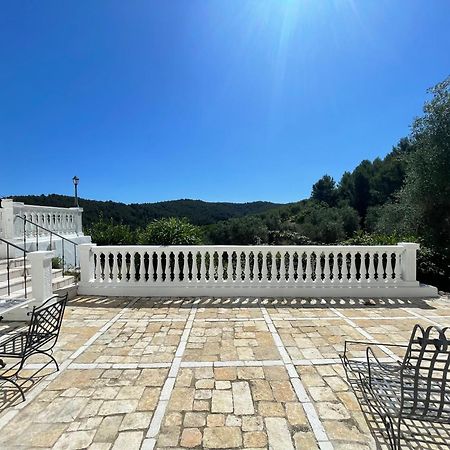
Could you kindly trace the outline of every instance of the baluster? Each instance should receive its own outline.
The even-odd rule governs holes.
[[[261,251],[262,258],[261,277],[261,281],[263,282],[267,282],[268,280],[268,276],[267,257],[267,252]]]
[[[313,254],[306,251],[305,253],[306,257],[306,264],[305,273],[306,277],[305,278],[305,282],[311,282],[312,280],[312,276],[311,259],[311,255]],[[301,261],[299,259],[299,265]]]
[[[271,256],[271,273],[270,278],[271,276],[271,281],[276,282],[278,281],[278,277],[277,258],[277,251],[272,251],[270,252]]]
[[[223,282],[224,277],[222,276],[224,275],[223,270],[223,251],[219,250],[218,249],[217,255],[218,253],[218,258],[217,277],[217,282],[219,283]]]
[[[143,251],[141,252],[139,252],[139,282],[142,283],[146,281],[145,278],[145,252]]]
[[[200,277],[198,281],[203,282],[207,281],[206,280],[206,252],[202,251],[201,250],[198,254],[200,255],[200,268],[199,273],[200,271]]]
[[[162,257],[163,253],[158,251],[154,253],[156,256],[156,266],[157,264],[156,271],[156,282],[160,282],[160,283],[164,281],[162,275],[163,271],[162,270]],[[150,276],[150,271],[151,271],[153,275],[153,255],[149,255],[149,278]]]
[[[128,282],[133,283],[136,281],[136,277],[135,260],[135,252],[131,251],[129,252],[130,258],[129,271],[129,275]]]
[[[228,277],[230,282],[234,282],[235,281],[234,274],[233,257],[234,251],[230,251],[228,254],[229,256],[228,265],[229,275]],[[236,267],[236,273],[238,269]],[[237,263],[238,265],[238,262]]]
[[[279,276],[280,274],[279,282],[286,282],[286,255],[287,253],[285,251],[281,250],[280,253],[280,261]]]
[[[349,281],[356,282],[357,282],[356,263],[356,252],[350,252],[350,261],[351,259],[350,268],[350,276]]]
[[[244,252],[243,251],[244,259],[244,277],[243,281],[248,282],[250,281],[250,252],[248,251]]]
[[[94,253],[96,257],[95,259],[96,263],[95,268],[95,276],[96,282],[101,282],[103,281],[102,277],[101,262],[101,253],[97,252]]]
[[[180,280],[180,262],[179,264],[180,256],[180,252],[174,251],[174,276],[173,281],[175,282],[179,282]]]
[[[323,279],[323,283],[329,283],[330,281],[330,254],[332,253],[325,251],[324,254],[325,262],[324,260]]]
[[[391,274],[390,281],[395,284],[398,280],[397,279],[399,275],[398,273],[399,271],[399,255],[397,252],[393,252],[390,257],[390,262]],[[392,255],[394,256],[392,259]]]
[[[293,262],[295,253],[293,251],[292,253],[288,251],[286,254],[288,259],[288,263],[287,272],[285,272],[284,276],[283,281],[288,281],[293,282],[295,281],[294,274],[294,266]]]
[[[251,253],[253,254],[253,258],[252,277],[252,282],[258,282],[259,280],[259,272],[258,255],[258,251],[255,250]]]
[[[375,277],[374,258],[374,253],[370,251],[367,251],[368,258],[367,279],[365,276],[363,281],[368,282],[366,283],[371,283],[375,282]]]
[[[332,282],[335,283],[339,282],[339,276],[338,257],[338,252],[336,249],[333,254],[333,264],[332,275],[333,277]]]

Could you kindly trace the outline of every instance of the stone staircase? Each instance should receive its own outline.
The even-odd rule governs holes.
[[[9,298],[25,298],[25,287],[24,272],[26,275],[27,299],[32,299],[33,297],[31,282],[30,264],[25,259],[25,266],[23,258],[16,258],[8,260],[10,268],[9,272],[10,282],[10,293],[8,296],[8,288],[7,259],[0,259],[0,299]],[[76,280],[74,276],[67,275],[63,276],[63,269],[52,269],[52,282],[53,292],[62,292],[66,290],[72,291],[76,289]]]

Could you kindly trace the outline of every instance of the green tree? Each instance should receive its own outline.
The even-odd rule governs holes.
[[[337,193],[336,184],[333,178],[329,175],[325,175],[320,179],[313,185],[312,190],[311,198],[320,202],[324,202],[330,206],[335,206],[337,199]]]
[[[201,228],[188,222],[188,220],[184,218],[178,218],[173,217],[169,218],[164,218],[156,220],[150,223],[143,229],[138,230],[138,243],[144,245],[197,245],[202,243],[202,232]]]
[[[450,76],[448,78],[429,90],[432,95],[431,100],[425,103],[423,116],[416,119],[413,124],[411,139],[415,150],[408,155],[407,160],[406,182],[400,196],[400,202],[407,204],[413,213],[409,220],[419,223],[420,233],[431,245],[436,246],[450,247]]]
[[[98,221],[92,224],[92,226],[86,230],[87,234],[91,236],[93,242],[99,245],[131,245],[135,244],[135,235],[128,225],[118,223],[114,223],[113,219],[105,220],[102,214]]]

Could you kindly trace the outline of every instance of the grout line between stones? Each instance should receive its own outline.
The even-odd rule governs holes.
[[[165,382],[161,390],[159,401],[152,417],[145,437],[141,444],[141,450],[153,450],[156,444],[156,439],[161,427],[170,397],[172,393],[179,370],[182,365],[182,359],[190,332],[193,326],[194,319],[197,311],[197,307],[193,306],[186,321],[185,327],[181,336],[180,342],[177,348],[174,359],[170,365],[170,369]]]
[[[329,450],[334,448],[328,437],[311,399],[308,395],[306,390],[296,370],[293,362],[287,351],[269,314],[264,306],[260,306],[261,311],[279,352],[283,363],[289,376],[292,385],[299,401],[301,403],[316,439],[321,450]]]

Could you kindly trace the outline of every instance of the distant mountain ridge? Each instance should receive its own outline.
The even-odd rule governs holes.
[[[137,203],[127,204],[118,202],[93,200],[80,198],[79,205],[84,208],[83,219],[83,225],[87,227],[98,220],[101,214],[106,219],[112,218],[117,223],[123,223],[129,225],[133,228],[142,227],[152,220],[163,217],[185,217],[192,223],[198,225],[206,225],[233,218],[262,213],[282,205],[263,201],[258,201],[246,203],[216,202],[207,202],[199,200],[184,199],[151,203]],[[44,195],[10,196],[16,201],[34,205],[69,207],[74,206],[74,198],[70,196],[51,194]]]

